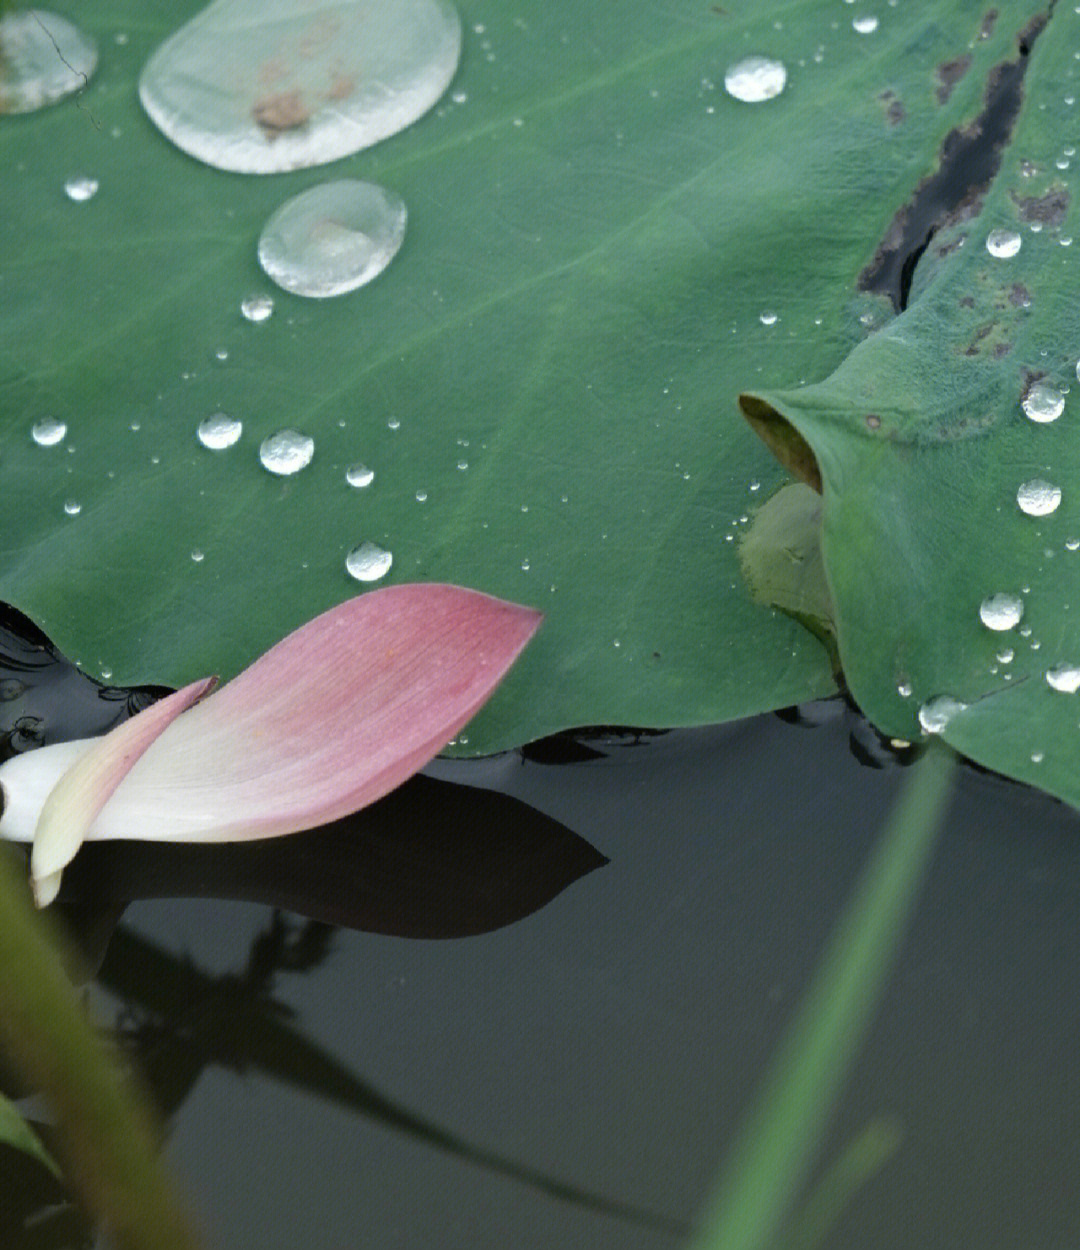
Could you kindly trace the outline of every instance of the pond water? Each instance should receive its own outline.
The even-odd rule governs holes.
[[[127,844],[86,847],[66,875],[63,907],[101,968],[89,996],[99,1018],[115,1024],[167,1116],[166,1156],[187,1189],[211,1247],[330,1250],[352,1247],[649,1250],[681,1246],[874,841],[905,774],[839,700],[789,716],[658,735],[580,734],[486,761],[439,761],[383,803],[331,829],[241,848],[174,848]],[[1003,780],[965,768],[895,976],[822,1146],[822,1168],[871,1123],[897,1133],[898,1148],[850,1205],[824,1244],[839,1247],[1069,1247],[1080,1238],[1074,1063],[1080,1026],[1080,821],[1071,809]],[[94,1245],[51,1183],[5,1154],[4,1247]],[[45,739],[99,713],[99,691],[71,669],[46,668],[42,654],[11,706],[36,700]]]

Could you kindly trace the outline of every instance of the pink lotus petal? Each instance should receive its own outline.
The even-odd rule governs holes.
[[[175,719],[137,762],[93,821],[87,837],[190,841],[229,841],[290,833],[338,819],[382,797],[429,761],[475,714],[540,625],[541,613],[456,586],[412,583],[366,593],[324,613],[291,634],[214,695]]]
[[[160,700],[98,740],[65,771],[45,799],[36,825],[30,863],[31,879],[38,905],[45,906],[56,896],[62,869],[69,863],[86,837],[96,817],[134,765],[172,722],[216,684],[216,678],[210,677],[196,682]]]

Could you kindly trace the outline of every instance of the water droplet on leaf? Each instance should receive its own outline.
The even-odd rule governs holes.
[[[985,598],[979,608],[980,619],[987,628],[999,632],[1011,629],[1018,625],[1023,616],[1024,606],[1020,597],[1006,593],[998,593]]]
[[[0,114],[32,112],[54,103],[85,86],[97,63],[97,50],[93,40],[65,19],[49,12],[31,9],[12,12],[0,17],[0,59],[4,67],[0,79]]]
[[[918,720],[924,733],[930,735],[940,734],[957,714],[965,710],[967,705],[947,695],[940,695],[932,698],[921,706],[918,713]]]
[[[272,315],[274,308],[274,301],[272,296],[265,294],[253,294],[244,298],[241,303],[241,314],[250,322],[257,323],[265,321]]]
[[[1050,423],[1059,418],[1064,408],[1064,396],[1058,388],[1049,383],[1039,381],[1032,386],[1022,402],[1022,409],[1029,419],[1037,423]]]
[[[99,180],[89,177],[76,177],[67,180],[64,185],[65,194],[74,202],[81,203],[89,200],[95,195],[99,188]]]
[[[1030,516],[1044,516],[1053,513],[1059,506],[1061,499],[1061,489],[1041,479],[1034,479],[1021,485],[1017,493],[1017,503],[1022,512]]]
[[[225,449],[234,445],[240,438],[242,431],[242,422],[223,412],[217,412],[204,419],[197,428],[197,436],[200,443],[208,449],[216,451]]]
[[[868,15],[857,17],[852,21],[852,25],[855,31],[860,34],[869,34],[876,31],[879,23],[877,17]]]
[[[1001,259],[1014,257],[1020,250],[1022,241],[1020,235],[1015,231],[1003,228],[998,228],[990,231],[986,240],[986,247],[991,256]]]
[[[259,457],[263,467],[273,474],[283,476],[295,474],[306,467],[311,461],[314,451],[314,443],[313,439],[292,429],[284,429],[265,439],[259,448]]]
[[[31,432],[34,442],[41,446],[54,446],[63,441],[67,432],[67,427],[65,423],[49,416],[37,422],[33,426]]]
[[[725,88],[730,95],[739,101],[753,103],[772,99],[781,93],[786,83],[787,72],[782,62],[759,56],[750,56],[729,67],[725,75]]]
[[[374,471],[360,462],[349,467],[346,472],[346,481],[352,488],[366,488],[371,484],[374,478]]]
[[[260,237],[258,249],[259,262],[271,280],[294,294],[315,298],[326,298],[349,292],[367,283],[383,271],[401,246],[407,217],[405,203],[395,194],[374,184],[353,180],[340,180],[319,185],[288,200],[270,218]]]
[[[379,580],[388,572],[392,564],[392,554],[372,542],[364,542],[349,552],[345,562],[348,574],[359,581],[368,582]]]

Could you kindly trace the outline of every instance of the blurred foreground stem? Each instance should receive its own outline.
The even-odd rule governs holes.
[[[158,1138],[153,1129],[151,1115],[130,1084],[113,1049],[94,1032],[80,1008],[61,966],[54,926],[49,916],[32,910],[23,869],[14,867],[12,855],[0,853],[0,1041],[24,1076],[47,1100],[57,1117],[59,1138],[55,1146],[68,1180],[89,1215],[106,1229],[116,1250],[197,1250],[198,1243],[179,1207],[159,1158]]]
[[[842,1084],[880,1000],[932,852],[947,800],[955,759],[946,747],[932,743],[913,771],[817,967],[809,987],[722,1172],[719,1192],[704,1222],[697,1250],[772,1250],[812,1167]]]

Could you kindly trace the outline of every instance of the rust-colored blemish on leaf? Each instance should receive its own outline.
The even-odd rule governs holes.
[[[884,107],[887,124],[893,126],[902,123],[906,118],[906,108],[893,90],[887,89],[879,93],[878,100]]]
[[[1065,220],[1070,202],[1067,190],[1059,184],[1041,196],[1018,196],[1015,191],[1009,193],[1018,209],[1022,220],[1027,224],[1038,223],[1052,229],[1059,227]]]
[[[1016,307],[1030,307],[1032,300],[1032,296],[1030,291],[1023,283],[1017,282],[1009,289],[1008,296],[1009,302]]]
[[[300,128],[310,120],[311,115],[299,91],[295,90],[265,96],[252,106],[252,118],[271,141],[286,131]]]

